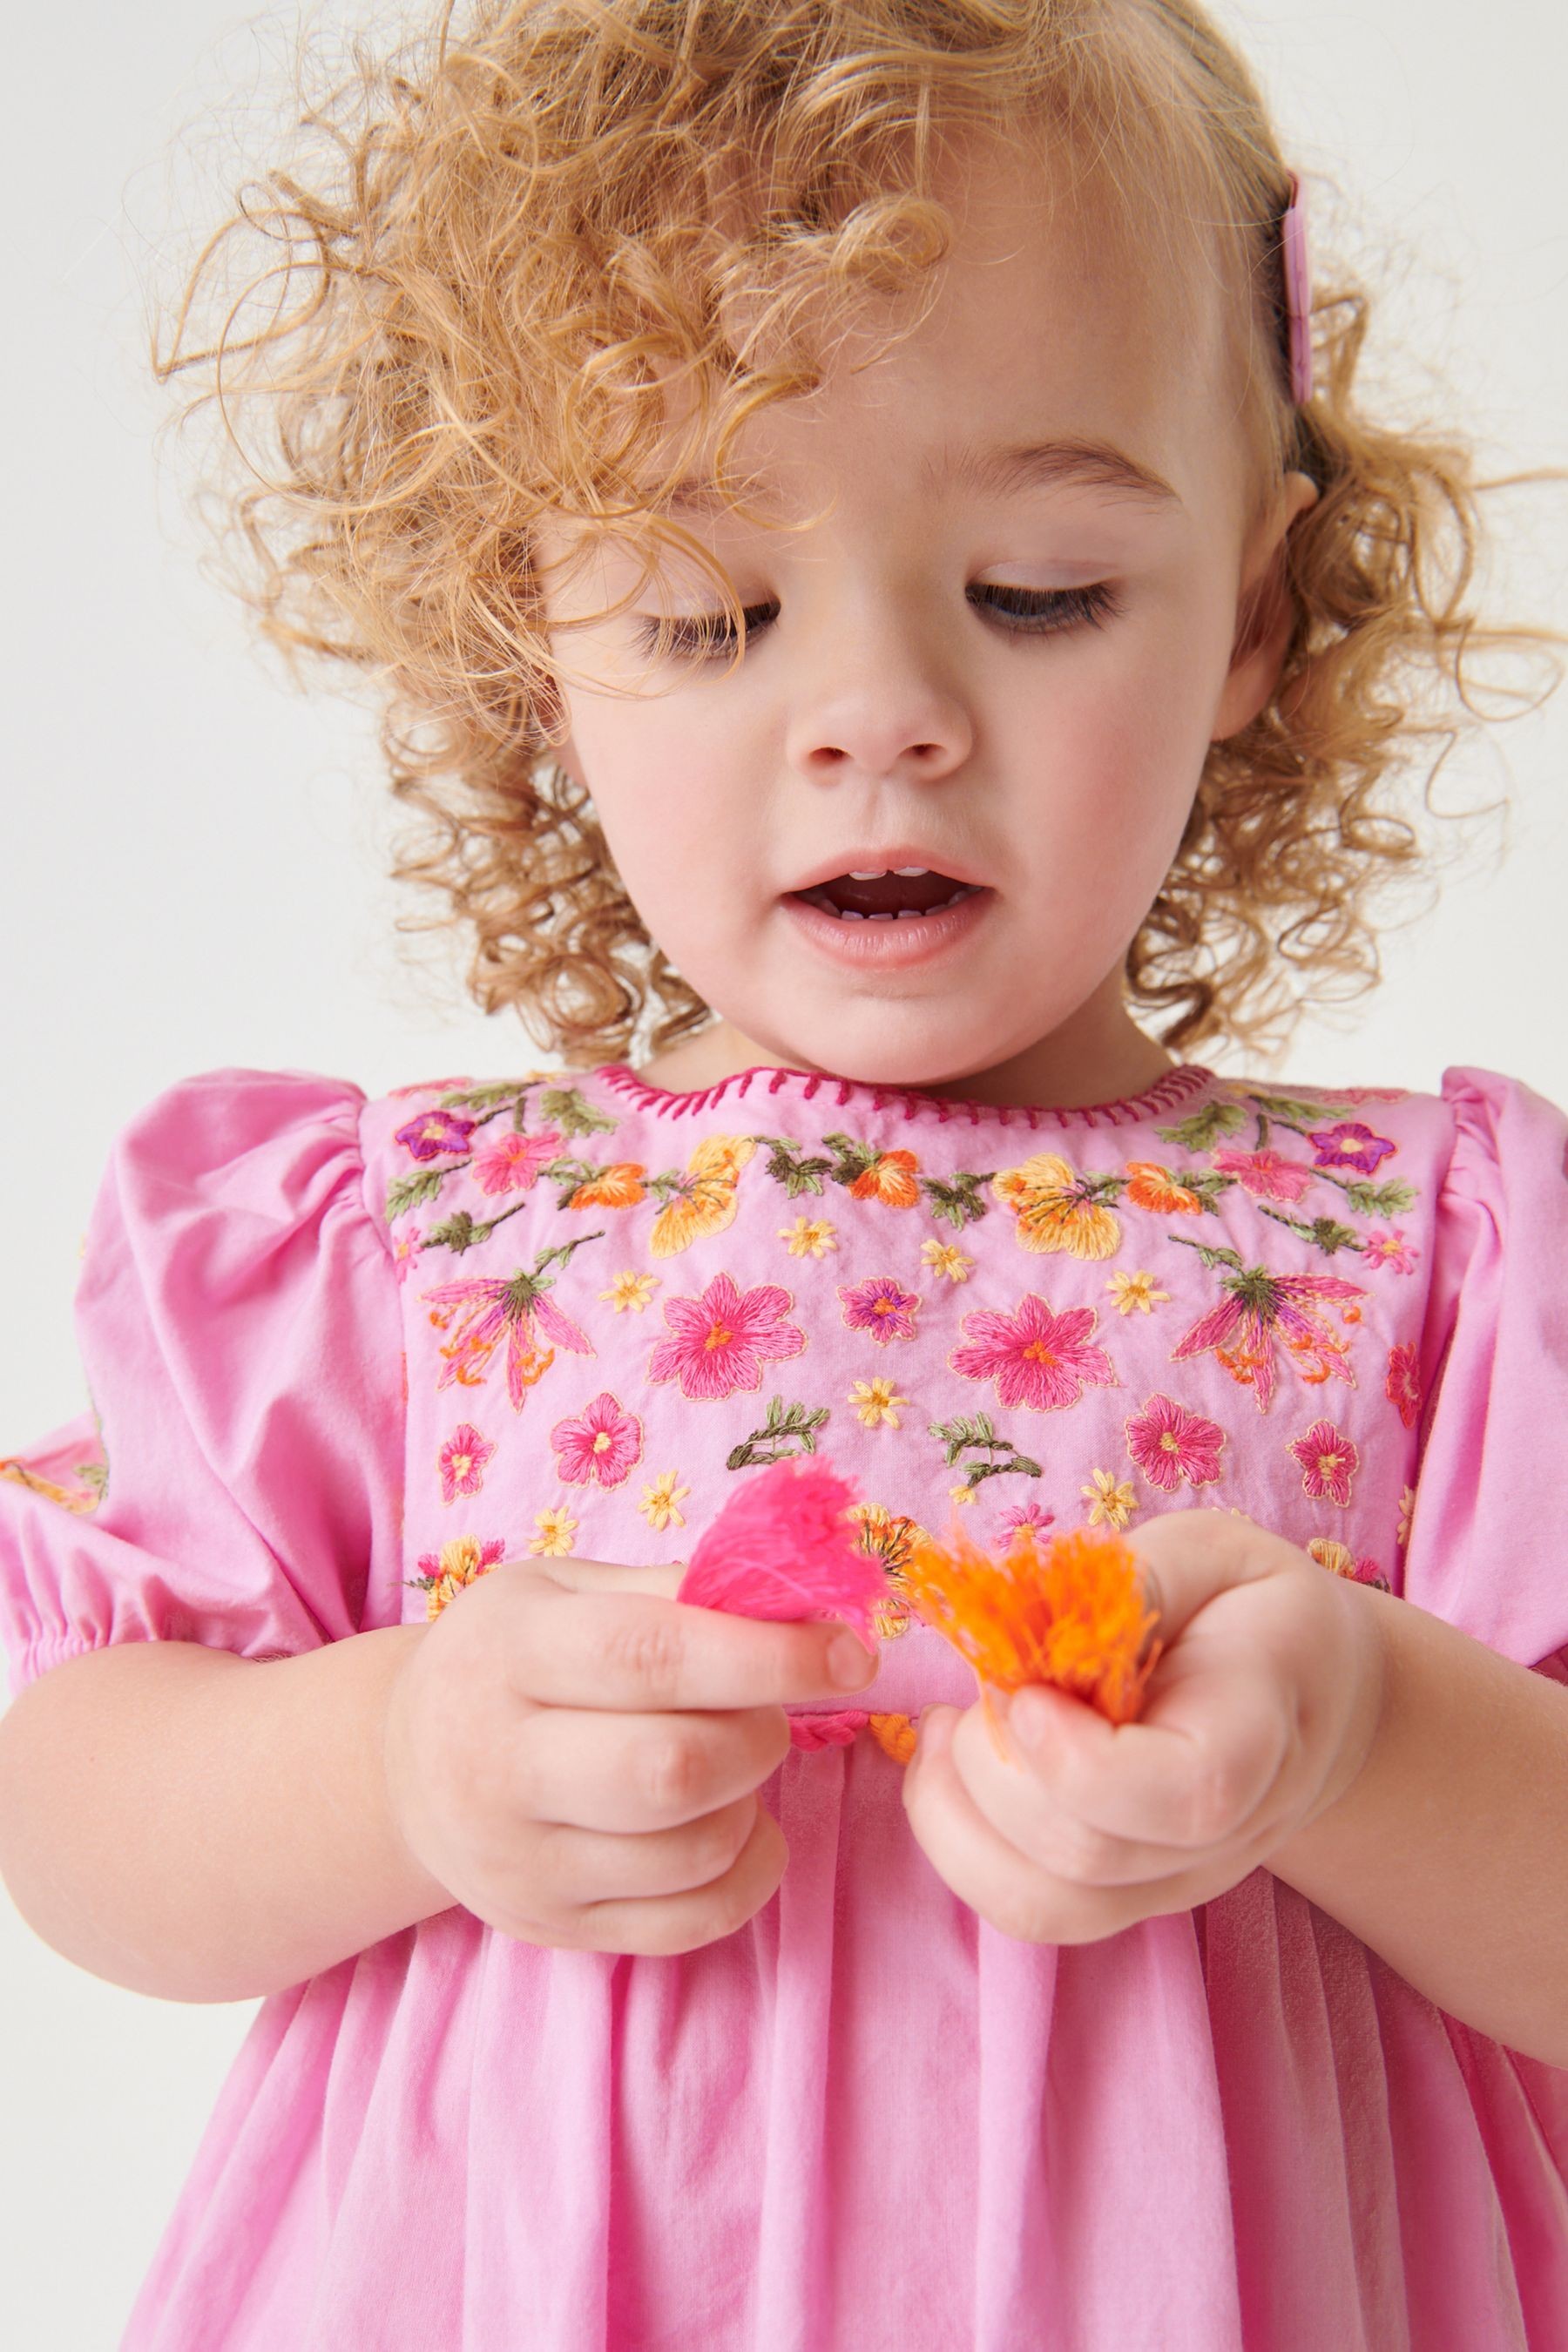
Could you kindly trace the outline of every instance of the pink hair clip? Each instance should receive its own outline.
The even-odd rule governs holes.
[[[1299,175],[1292,172],[1289,180],[1289,201],[1280,221],[1280,241],[1288,330],[1288,341],[1291,398],[1299,406],[1311,397],[1313,387],[1313,358],[1310,336],[1311,292],[1304,203]]]

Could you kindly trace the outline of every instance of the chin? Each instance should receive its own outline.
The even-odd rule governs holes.
[[[818,1069],[864,1085],[921,1089],[962,1083],[996,1066],[1036,1042],[1046,1027],[1016,1039],[1002,1023],[990,1032],[984,1043],[940,1022],[841,1017],[797,1029],[790,1038],[766,1042],[759,1029],[737,1023],[774,1065]]]

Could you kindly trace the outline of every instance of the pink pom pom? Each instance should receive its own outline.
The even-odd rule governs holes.
[[[857,1497],[852,1486],[818,1459],[773,1464],[738,1486],[696,1544],[676,1598],[680,1601],[774,1621],[842,1620],[873,1648],[872,1611],[890,1594],[881,1563],[859,1549],[859,1531],[845,1515]]]

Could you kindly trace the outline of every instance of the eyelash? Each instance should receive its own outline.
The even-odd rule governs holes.
[[[966,592],[971,600],[998,613],[1013,614],[1007,634],[1049,635],[1080,625],[1100,626],[1121,610],[1120,598],[1107,583],[1098,583],[1081,587],[1041,592],[997,585]],[[664,650],[675,656],[708,660],[732,650],[738,640],[722,614],[695,620],[644,619],[637,631],[638,648],[647,655]],[[758,635],[758,615],[763,627],[776,608],[766,604],[743,608],[748,637]],[[1002,598],[1016,600],[1011,605],[994,602]]]

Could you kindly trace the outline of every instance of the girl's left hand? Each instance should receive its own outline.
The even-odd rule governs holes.
[[[903,1781],[904,1801],[917,1843],[954,1893],[1001,1931],[1028,1943],[1092,1942],[1148,1916],[1186,1910],[1227,1891],[1346,1791],[1372,1749],[1381,1715],[1384,1680],[1382,1612],[1364,1592],[1242,1515],[1193,1508],[1152,1518],[1127,1538],[1156,1583],[1164,1649],[1146,1686],[1141,1718],[1117,1727],[1075,1696],[1038,1684],[1015,1694],[1003,1735],[1016,1761],[998,1756],[980,1705],[927,1709]]]

